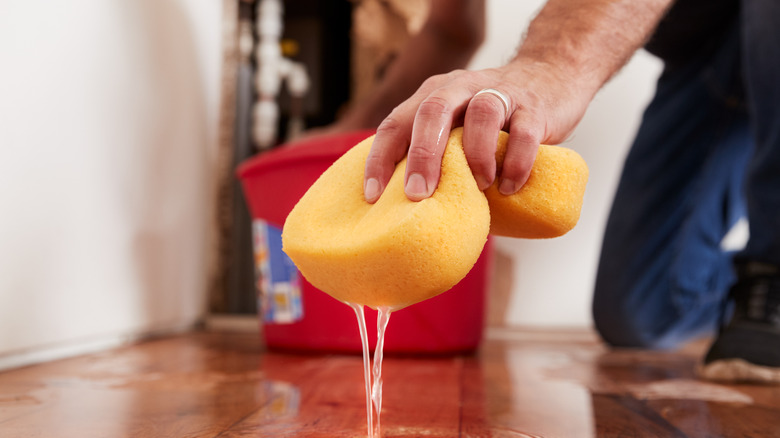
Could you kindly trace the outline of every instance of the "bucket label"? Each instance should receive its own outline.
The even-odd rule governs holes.
[[[253,240],[256,284],[258,295],[258,311],[264,323],[293,323],[303,318],[303,312],[300,275],[292,260],[282,251],[281,230],[263,220],[253,219]]]

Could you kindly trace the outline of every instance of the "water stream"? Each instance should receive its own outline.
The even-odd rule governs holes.
[[[370,365],[369,345],[365,319],[364,306],[357,304],[347,303],[355,312],[358,322],[362,344],[364,375],[366,395],[368,438],[381,438],[380,419],[382,400],[382,367],[384,338],[391,312],[390,308],[382,307],[378,308],[377,327],[377,341],[373,361],[373,369]],[[374,410],[376,414],[376,422],[374,422]]]

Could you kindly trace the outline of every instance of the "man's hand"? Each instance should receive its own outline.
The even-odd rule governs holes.
[[[451,128],[462,124],[464,128],[464,148],[467,159],[480,189],[484,190],[492,184],[496,176],[495,152],[499,130],[507,130],[510,134],[506,155],[501,172],[499,190],[506,195],[516,192],[527,180],[540,142],[559,143],[569,135],[583,115],[591,96],[589,92],[579,92],[568,87],[573,82],[551,67],[537,63],[511,64],[501,68],[472,72],[462,70],[432,77],[409,99],[397,107],[380,125],[365,170],[365,198],[373,203],[380,195],[392,174],[395,164],[408,154],[405,182],[406,193],[409,199],[417,201],[429,197],[436,188],[440,174],[441,160]],[[495,89],[506,97],[508,109],[500,97],[489,92],[476,95],[481,89]]]
[[[364,196],[368,202],[375,202],[384,190],[397,163],[408,155],[405,179],[405,193],[410,200],[419,201],[432,195],[438,183],[442,157],[451,128],[462,125],[464,129],[464,150],[478,186],[485,190],[499,176],[499,192],[509,195],[516,192],[527,180],[540,143],[560,143],[570,135],[597,91],[644,43],[672,0],[550,0],[529,28],[528,35],[513,61],[501,68],[470,72],[461,70],[429,78],[409,99],[397,106],[379,126],[365,169]],[[494,154],[500,129],[508,130],[510,136],[502,169],[497,170]],[[498,92],[478,93],[487,88]]]

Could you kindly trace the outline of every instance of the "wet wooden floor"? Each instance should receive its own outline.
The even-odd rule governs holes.
[[[472,356],[415,358],[387,356],[384,365],[383,437],[722,437],[780,437],[780,387],[715,384],[696,380],[693,367],[706,344],[699,344],[677,353],[607,350],[588,332],[548,332],[506,331],[485,342],[479,353]],[[359,356],[283,354],[263,351],[257,335],[194,333],[175,337],[154,340],[108,352],[48,363],[0,373],[0,437],[366,437],[362,360]]]

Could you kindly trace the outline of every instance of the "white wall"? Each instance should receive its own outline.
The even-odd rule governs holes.
[[[168,331],[190,326],[203,314],[212,175],[216,137],[221,48],[221,2],[216,0],[84,0],[31,2],[23,0],[4,0],[0,6],[0,253],[0,368],[117,344],[123,340],[155,331]]]
[[[190,326],[203,312],[210,209],[210,179],[214,161],[220,68],[221,2],[216,0],[72,0],[68,2],[5,0],[0,5],[0,251],[0,368],[106,347],[154,331],[168,331]],[[513,256],[515,282],[509,317],[510,324],[590,325],[589,304],[602,229],[622,159],[659,70],[657,62],[641,52],[599,95],[568,145],[579,151],[589,163],[591,175],[580,224],[568,236],[547,242],[498,239],[497,248]],[[472,64],[472,68],[495,66],[511,57],[523,29],[542,1],[488,0],[490,29],[486,43]]]
[[[638,125],[642,110],[651,97],[661,66],[659,61],[645,52],[639,52],[623,70],[599,93],[574,134],[564,145],[573,148],[583,156],[589,165],[590,175],[580,221],[576,228],[562,238],[538,241],[497,238],[496,248],[512,257],[514,266],[512,295],[508,312],[508,323],[516,325],[560,326],[591,326],[590,304],[603,229],[624,157]],[[496,66],[511,58],[529,21],[543,4],[542,0],[488,0],[488,32],[485,45],[475,57],[469,68],[483,68]]]

